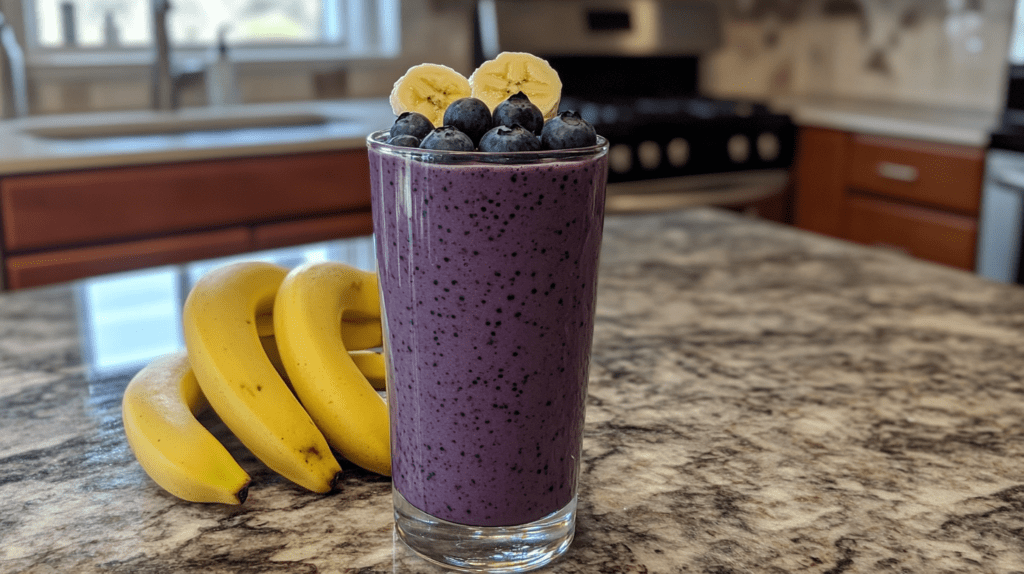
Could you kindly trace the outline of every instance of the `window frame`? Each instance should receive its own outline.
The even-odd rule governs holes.
[[[337,66],[340,62],[392,58],[400,55],[400,0],[341,0],[352,17],[346,19],[346,28],[341,35],[346,39],[343,43],[250,43],[229,47],[231,60],[249,69],[276,68],[286,64],[290,69],[318,69]],[[22,44],[29,72],[47,77],[114,75],[124,72],[128,68],[150,67],[154,59],[154,46],[114,48],[98,47],[55,48],[38,45],[35,21],[35,0],[0,0],[0,8],[7,8]],[[172,41],[172,53],[175,63],[187,68],[199,65],[207,59],[211,49],[209,45],[174,45]]]

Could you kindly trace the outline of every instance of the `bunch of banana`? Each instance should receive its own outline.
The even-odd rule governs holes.
[[[287,269],[269,263],[248,261],[217,268],[198,280],[185,302],[183,320],[187,352],[160,357],[141,370],[128,385],[122,404],[125,431],[131,448],[146,472],[165,490],[188,501],[239,504],[245,500],[250,479],[218,441],[195,418],[208,404],[238,439],[269,468],[311,491],[324,493],[336,488],[342,470],[331,448],[357,465],[382,474],[391,474],[387,408],[377,391],[385,388],[384,358],[369,349],[383,344],[376,274],[331,261]]]
[[[158,358],[142,369],[130,382],[125,392],[122,405],[123,422],[129,445],[145,471],[159,485],[176,497],[195,502],[219,502],[229,504],[240,504],[246,500],[250,478],[224,447],[195,417],[209,406],[200,389],[185,353],[175,353]]]
[[[317,426],[322,429],[331,445],[345,458],[363,468],[385,475],[391,474],[389,427],[386,404],[363,375],[347,350],[343,337],[337,336],[337,326],[346,320],[358,322],[381,322],[377,276],[357,272],[351,267],[337,263],[321,262],[298,267],[288,274],[278,291],[274,305],[274,329],[282,362],[297,395]]]
[[[502,52],[493,59],[482,63],[467,79],[458,72],[446,66],[434,64],[422,64],[412,67],[394,84],[390,99],[393,112],[398,115],[404,112],[418,112],[429,118],[435,127],[441,126],[445,110],[455,100],[466,97],[472,97],[482,100],[493,111],[496,106],[518,92],[524,92],[540,110],[546,120],[556,116],[561,98],[562,83],[558,74],[547,61],[532,54],[520,52]]]

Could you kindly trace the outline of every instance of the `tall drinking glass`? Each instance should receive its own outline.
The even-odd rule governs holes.
[[[578,476],[593,325],[597,266],[603,226],[608,145],[602,137],[594,147],[568,150],[506,153],[440,152],[384,144],[388,132],[377,132],[368,137],[375,243],[384,322],[391,429],[394,509],[397,533],[411,549],[427,559],[460,570],[516,573],[546,564],[567,550],[574,534]]]

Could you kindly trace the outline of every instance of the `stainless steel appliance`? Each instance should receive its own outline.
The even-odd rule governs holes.
[[[492,57],[501,51],[527,51],[546,58],[559,73],[563,83],[562,110],[577,110],[611,142],[608,205],[610,211],[649,211],[710,204],[736,206],[749,205],[785,190],[795,147],[795,129],[788,116],[775,113],[757,102],[723,100],[703,96],[699,88],[700,58],[719,46],[721,33],[717,3],[701,0],[486,0],[478,3],[479,29],[478,60]]]
[[[1011,144],[1002,139],[1003,135],[998,136],[1002,141],[989,150],[987,154],[979,220],[976,256],[976,270],[979,275],[1002,282],[1013,283],[1024,283],[1024,265],[1022,261],[1024,237],[1024,171],[1024,139],[1024,133],[1017,144]]]
[[[1006,101],[1000,124],[991,134],[989,149],[986,154],[985,175],[982,192],[976,253],[976,272],[981,276],[1008,283],[1024,283],[1024,194],[1024,0],[1017,0],[1016,17],[1011,36]]]

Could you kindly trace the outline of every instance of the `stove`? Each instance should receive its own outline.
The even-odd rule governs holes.
[[[792,162],[795,145],[795,129],[788,116],[771,113],[765,106],[750,102],[717,100],[695,96],[681,98],[639,98],[626,102],[605,102],[573,97],[564,97],[560,110],[574,109],[594,125],[597,132],[608,138],[611,145],[609,183],[639,181],[692,175],[773,169],[787,169]]]
[[[478,3],[479,30],[476,56],[480,62],[502,51],[527,51],[547,59],[558,72],[564,86],[560,110],[576,110],[609,140],[609,211],[647,211],[709,204],[742,205],[779,193],[786,187],[795,150],[796,130],[789,117],[758,102],[718,99],[699,93],[700,58],[720,44],[720,25],[716,2],[698,0],[486,0]]]

